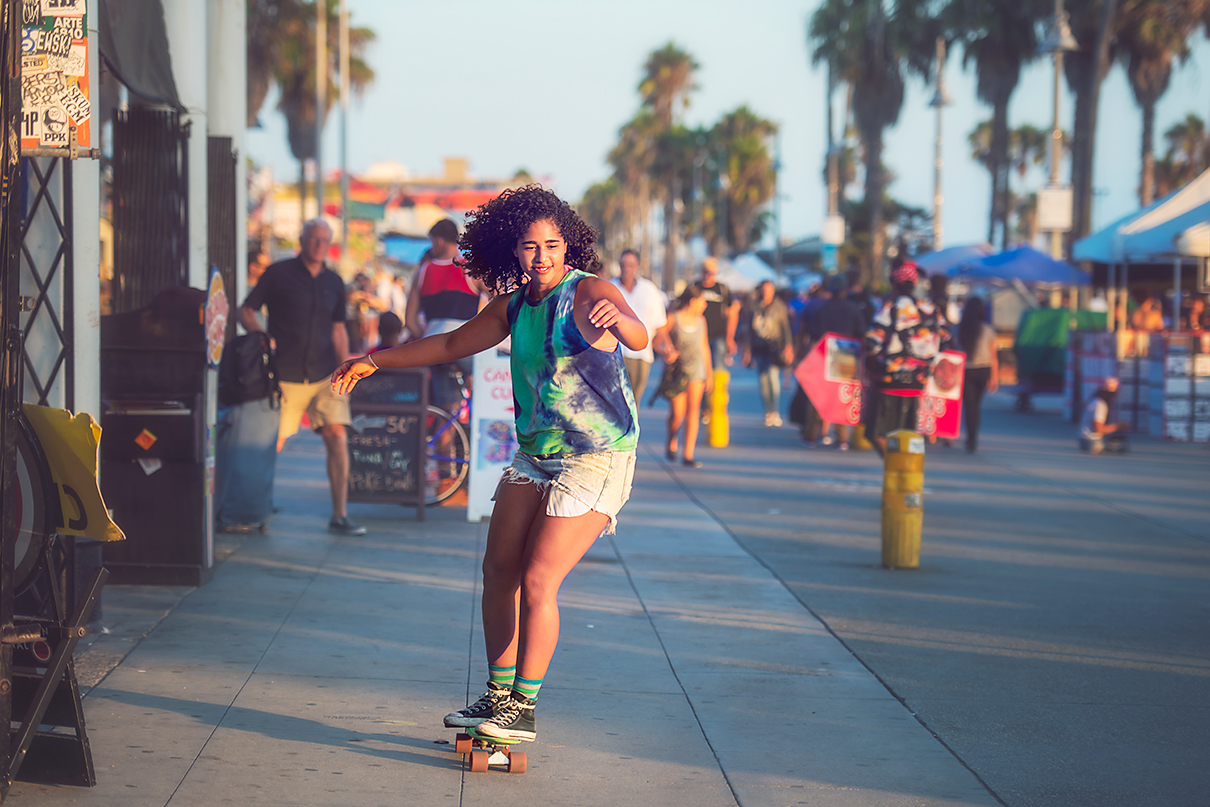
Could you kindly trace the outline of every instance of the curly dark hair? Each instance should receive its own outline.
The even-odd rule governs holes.
[[[481,281],[499,295],[517,288],[524,282],[524,272],[514,253],[518,240],[534,222],[548,220],[554,223],[566,244],[565,265],[594,273],[602,267],[595,247],[597,233],[579,217],[569,204],[561,200],[552,192],[535,183],[520,188],[504,190],[498,197],[467,213],[465,231],[458,242],[463,257],[460,263],[467,275]]]

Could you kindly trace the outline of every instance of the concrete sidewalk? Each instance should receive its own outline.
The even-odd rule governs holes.
[[[465,523],[463,509],[437,509],[419,524],[410,509],[355,504],[351,515],[370,529],[363,538],[339,538],[326,533],[327,499],[321,443],[309,435],[293,440],[279,461],[276,500],[281,509],[267,536],[251,535],[232,545],[212,581],[198,589],[109,589],[104,600],[110,635],[99,637],[81,657],[81,676],[103,677],[84,700],[99,786],[89,789],[16,784],[8,796],[11,804],[192,805],[444,805],[457,804],[696,805],[993,805],[999,803],[976,777],[752,555],[747,552],[654,458],[663,430],[649,413],[633,498],[623,512],[617,536],[599,540],[562,588],[562,640],[540,697],[538,741],[528,746],[529,772],[520,776],[469,773],[440,717],[480,694],[486,670],[478,616],[478,565],[487,525]],[[768,512],[770,502],[754,496],[749,504],[754,519]]]

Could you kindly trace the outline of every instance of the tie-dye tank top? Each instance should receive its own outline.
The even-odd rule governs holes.
[[[638,437],[637,410],[619,346],[609,353],[590,346],[572,316],[577,286],[589,273],[570,268],[562,281],[541,302],[531,302],[525,285],[513,293],[507,308],[512,340],[511,368],[517,437],[521,451],[531,455],[570,454],[636,450]]]

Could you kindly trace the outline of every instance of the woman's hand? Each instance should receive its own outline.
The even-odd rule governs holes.
[[[661,355],[666,364],[673,364],[679,357],[679,351],[670,347]]]
[[[361,379],[373,374],[378,368],[369,357],[362,357],[348,360],[339,366],[332,374],[331,383],[333,391],[342,395],[350,392]]]
[[[611,300],[605,299],[600,299],[593,307],[589,313],[589,321],[595,326],[603,330],[607,330],[619,322],[620,317],[620,313],[617,307]]]

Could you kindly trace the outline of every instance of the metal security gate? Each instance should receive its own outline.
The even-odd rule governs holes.
[[[0,170],[2,177],[0,204],[3,209],[3,226],[0,230],[0,631],[9,631],[13,625],[15,592],[13,584],[14,576],[15,541],[9,540],[18,531],[16,462],[18,417],[20,410],[21,339],[19,330],[20,294],[18,265],[20,196],[17,192],[20,176],[19,140],[21,111],[20,52],[22,0],[1,0],[0,12],[0,80],[4,83],[0,94]],[[0,641],[0,728],[0,764],[11,758],[12,676],[12,646]]]
[[[75,409],[74,370],[74,342],[72,212],[72,163],[71,159],[37,157],[22,159],[22,223],[20,231],[20,284],[23,308],[29,314],[25,322],[22,362],[25,398],[40,405]]]
[[[159,291],[169,286],[188,286],[188,125],[181,125],[179,113],[172,110],[134,107],[115,113],[114,127],[113,184],[114,266],[113,313],[123,313],[148,305]]]

